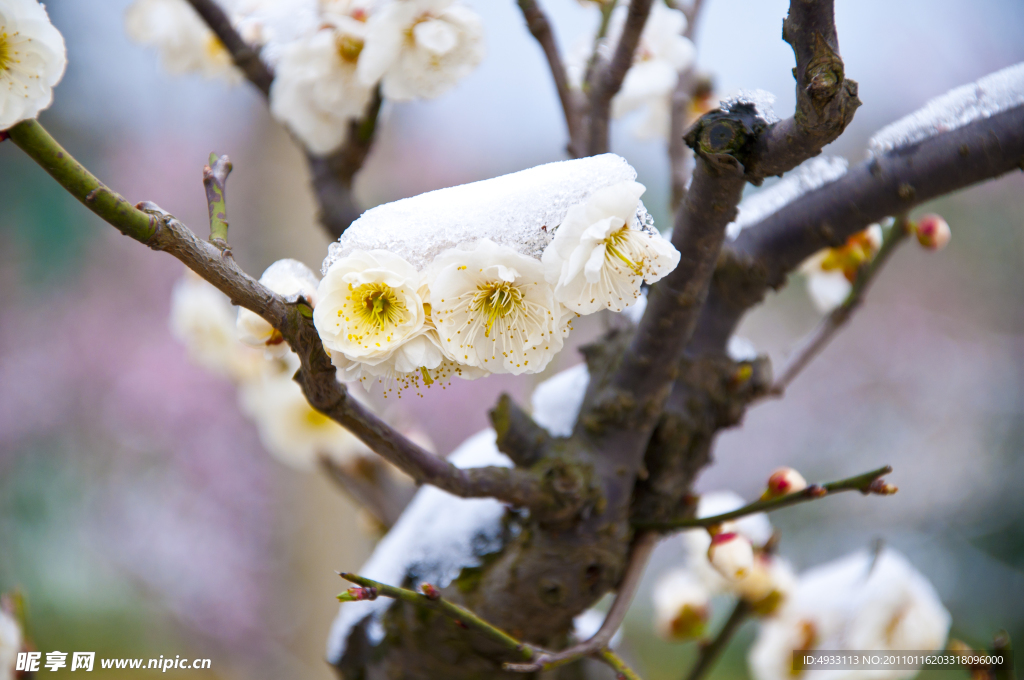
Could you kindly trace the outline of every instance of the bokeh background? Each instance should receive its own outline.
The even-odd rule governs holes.
[[[351,503],[320,475],[296,473],[271,459],[238,409],[232,385],[192,365],[167,329],[170,289],[183,270],[173,258],[147,251],[99,222],[8,143],[0,149],[0,591],[20,588],[27,600],[30,634],[40,650],[96,651],[99,656],[210,656],[214,669],[190,677],[329,679],[322,650],[341,584],[333,571],[358,568],[373,546]],[[703,490],[728,488],[753,498],[776,465],[791,464],[813,480],[836,479],[890,462],[901,493],[885,500],[846,496],[777,513],[782,552],[802,569],[866,546],[879,538],[905,553],[937,587],[954,618],[954,635],[981,645],[1001,626],[1024,643],[1024,304],[1024,176],[1018,173],[927,205],[943,214],[954,228],[952,245],[935,255],[908,244],[898,252],[850,326],[794,384],[785,398],[753,407],[741,426],[720,436],[715,463],[699,480]],[[317,226],[303,158],[251,88],[165,74],[155,54],[128,42],[121,23],[128,0],[51,0],[47,7],[68,43],[69,69],[43,122],[72,152],[131,201],[151,199],[200,231],[207,220],[200,173],[208,152],[229,153],[235,165],[229,188],[233,248],[238,261],[253,274],[285,255],[319,268],[328,241]],[[512,0],[470,0],[486,21],[488,57],[478,70],[440,100],[386,107],[378,142],[356,186],[365,206],[564,158],[564,128],[548,72]],[[839,0],[836,19],[848,75],[859,82],[863,105],[845,136],[826,151],[859,162],[871,133],[948,89],[1024,59],[1024,5],[1017,0]],[[786,0],[710,0],[698,31],[699,64],[714,74],[720,94],[758,87],[774,92],[781,116],[793,110],[792,54],[780,35]],[[493,377],[387,406],[388,415],[417,423],[444,453],[487,424],[483,405],[507,390],[524,403],[541,376]],[[745,320],[740,332],[778,363],[818,319],[800,282],[795,281]],[[627,653],[647,680],[681,678],[693,649],[657,642],[650,630],[649,580],[626,625]],[[613,128],[613,148],[636,166],[658,225],[667,226],[667,161],[662,143],[633,141],[628,118]],[[566,48],[588,29],[594,16],[574,0],[544,0]],[[748,625],[714,673],[717,678],[746,676],[743,647],[755,633]],[[581,360],[573,348],[600,332],[607,320],[591,316],[547,374]],[[676,540],[657,553],[649,577],[680,559]]]

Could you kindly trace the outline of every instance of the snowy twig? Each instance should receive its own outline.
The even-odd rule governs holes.
[[[937,133],[925,141],[865,161],[835,181],[807,193],[745,229],[726,251],[695,336],[694,351],[723,347],[746,310],[760,302],[769,288],[778,289],[804,260],[824,248],[839,246],[855,233],[890,215],[904,213],[926,201],[1021,168],[1024,157],[1024,106],[1018,106],[951,131]]]
[[[857,275],[850,292],[842,304],[825,317],[819,325],[794,353],[785,366],[780,376],[773,385],[771,394],[781,395],[798,374],[824,349],[840,329],[845,325],[862,302],[867,290],[896,247],[909,236],[907,216],[903,215],[897,218],[885,236],[879,251],[869,264],[864,265]]]
[[[792,46],[796,60],[796,109],[793,116],[772,126],[760,137],[747,173],[761,177],[779,175],[795,167],[809,158],[819,154],[823,146],[835,140],[847,127],[861,103],[857,96],[857,82],[845,78],[844,64],[840,55],[834,16],[834,0],[791,0],[788,14],[783,25],[783,39]]]
[[[640,533],[635,539],[627,566],[618,586],[615,599],[600,628],[596,634],[582,643],[555,653],[539,653],[530,663],[516,664],[506,664],[506,670],[528,673],[551,669],[598,653],[607,647],[620,627],[633,600],[651,554],[658,541],[659,535],[654,531]]]
[[[701,645],[698,660],[687,676],[685,680],[698,680],[708,673],[728,644],[732,637],[740,627],[753,612],[753,607],[746,600],[740,599],[722,628],[713,640],[705,644]]]
[[[349,430],[374,451],[421,483],[428,483],[460,497],[492,497],[515,505],[537,509],[550,507],[559,500],[557,490],[545,492],[537,478],[526,471],[499,467],[461,469],[423,449],[400,434],[350,396],[344,386],[337,381],[334,368],[321,343],[306,305],[287,302],[241,270],[233,258],[224,257],[218,248],[197,236],[183,224],[153,204],[141,204],[147,211],[132,206],[122,197],[104,185],[69,154],[33,119],[14,126],[8,131],[13,142],[89,209],[126,235],[154,249],[171,254],[228,296],[233,303],[255,312],[280,332],[301,360],[301,368],[296,377],[311,405]]]
[[[253,83],[265,96],[269,96],[270,89],[274,76],[270,67],[261,60],[258,50],[249,45],[234,28],[228,15],[215,0],[187,0],[219,39],[231,55],[235,63],[249,81]]]
[[[577,147],[580,131],[580,106],[569,85],[567,73],[550,22],[536,0],[518,0],[518,4],[531,34],[542,48],[550,70],[565,117],[569,139],[570,155],[579,156]]]
[[[863,494],[890,495],[897,492],[896,486],[885,483],[881,477],[892,472],[891,466],[886,466],[867,473],[829,483],[811,485],[801,491],[770,499],[756,501],[729,512],[702,518],[689,517],[666,522],[634,522],[634,526],[648,530],[658,530],[689,529],[701,527],[707,528],[748,515],[772,511],[793,505],[822,498],[831,494],[847,491],[858,491]]]
[[[345,591],[337,596],[341,602],[350,601],[372,600],[382,596],[402,601],[441,613],[450,618],[460,627],[478,632],[516,656],[525,660],[525,664],[505,663],[506,670],[533,672],[536,660],[553,656],[553,654],[528,643],[518,640],[465,608],[445,600],[437,588],[427,582],[421,585],[423,593],[382,583],[355,574],[338,572],[342,578],[359,586]],[[605,647],[590,650],[589,654],[607,663],[624,677],[634,680],[640,679],[620,658]],[[581,654],[561,663],[583,658]]]
[[[348,465],[342,465],[327,456],[319,456],[319,465],[330,479],[334,482],[361,507],[372,515],[384,530],[394,525],[417,489],[411,484],[390,473],[386,464],[381,459],[361,456]]]
[[[633,62],[634,55],[654,0],[631,0],[623,29],[611,58],[608,62],[599,66],[593,74],[588,101],[588,143],[587,156],[608,152],[610,143],[609,126],[612,98],[619,92],[626,74]]]
[[[203,182],[206,193],[210,223],[210,242],[216,246],[228,256],[230,252],[227,239],[228,235],[228,227],[226,203],[226,181],[233,167],[227,155],[218,156],[211,152],[208,165],[203,168]]]

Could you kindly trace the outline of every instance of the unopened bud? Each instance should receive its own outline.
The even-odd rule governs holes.
[[[353,587],[339,594],[336,598],[341,602],[375,600],[377,596],[377,589],[373,587]]]
[[[870,483],[868,489],[869,493],[880,495],[892,495],[898,492],[898,487],[888,483],[881,479],[876,479]]]
[[[762,500],[766,500],[776,498],[801,491],[807,488],[808,484],[802,475],[794,469],[787,467],[783,467],[778,469],[770,475],[766,490],[762,496]]]
[[[421,584],[420,588],[423,594],[430,600],[437,600],[441,598],[441,591],[433,585],[425,582]]]
[[[729,531],[716,533],[712,537],[711,544],[708,550],[708,558],[713,567],[727,579],[735,581],[745,577],[749,572],[754,562],[753,547],[749,540],[738,533]]]
[[[945,247],[949,242],[951,238],[951,231],[949,225],[941,216],[934,214],[927,214],[920,219],[914,227],[917,239],[922,246],[930,250],[939,250]]]
[[[700,638],[704,633],[709,617],[709,594],[706,588],[687,570],[675,570],[665,575],[656,585],[653,592],[654,615],[655,630],[660,637],[671,642],[680,642]]]

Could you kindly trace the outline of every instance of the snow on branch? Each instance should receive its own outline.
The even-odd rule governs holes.
[[[958,87],[937,98],[930,100],[924,107],[878,131],[869,142],[869,156],[878,157],[899,149],[911,146],[938,134],[948,132],[1024,104],[1024,62],[988,75],[973,83]]]

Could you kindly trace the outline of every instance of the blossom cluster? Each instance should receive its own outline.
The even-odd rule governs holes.
[[[257,315],[244,309],[237,312],[225,295],[189,270],[173,289],[170,322],[172,333],[185,345],[192,359],[201,366],[231,380],[237,385],[240,410],[257,425],[262,445],[278,460],[299,470],[312,470],[321,455],[342,466],[350,466],[361,456],[371,453],[351,433],[310,406],[294,377],[300,361],[275,330]],[[287,299],[314,302],[318,280],[309,268],[295,260],[282,260],[273,264],[263,275],[261,282]]]
[[[612,118],[620,118],[635,111],[644,111],[644,117],[635,130],[636,136],[642,139],[652,138],[667,139],[670,131],[671,101],[680,73],[691,67],[695,59],[695,48],[693,42],[683,35],[688,25],[685,13],[662,2],[655,2],[645,24],[631,65],[623,81],[621,88],[612,101]],[[587,36],[573,48],[567,56],[566,68],[570,84],[579,90],[583,86],[587,71],[596,56],[609,60],[622,34],[628,12],[628,3],[621,3],[613,10],[604,37]]]
[[[676,267],[680,254],[655,229],[639,198],[645,189],[635,181],[635,172],[620,156],[608,155],[549,164],[498,178],[432,192],[374,208],[355,221],[332,247],[324,266],[312,319],[342,381],[381,381],[386,393],[449,383],[452,376],[472,379],[489,373],[534,374],[543,370],[562,346],[574,318],[604,309],[620,312],[640,298],[642,284],[656,282]]]
[[[385,98],[396,101],[438,97],[477,67],[484,54],[482,24],[477,14],[455,0],[218,0],[240,34],[276,72],[270,92],[270,112],[290,129],[312,153],[323,156],[343,144],[352,122],[363,114],[378,87]],[[235,81],[242,77],[222,43],[185,0],[136,0],[126,15],[127,32],[137,42],[159,48],[165,67],[172,73],[196,72]]]
[[[691,530],[682,534],[686,556],[683,565],[664,574],[652,591],[657,634],[671,642],[704,638],[715,596],[729,595],[746,601],[760,621],[759,633],[747,659],[755,680],[793,680],[793,652],[821,650],[941,650],[949,631],[950,617],[930,583],[898,552],[889,548],[858,552],[798,575],[786,560],[775,553],[772,540],[773,530],[765,514],[753,514],[705,530]],[[770,476],[763,499],[776,498],[808,488],[805,480],[795,471],[784,467]],[[744,504],[740,497],[730,492],[711,492],[700,497],[696,516],[709,517],[733,511]],[[873,671],[875,680],[901,680],[917,673],[913,670]],[[822,671],[804,671],[799,675],[814,675]]]

